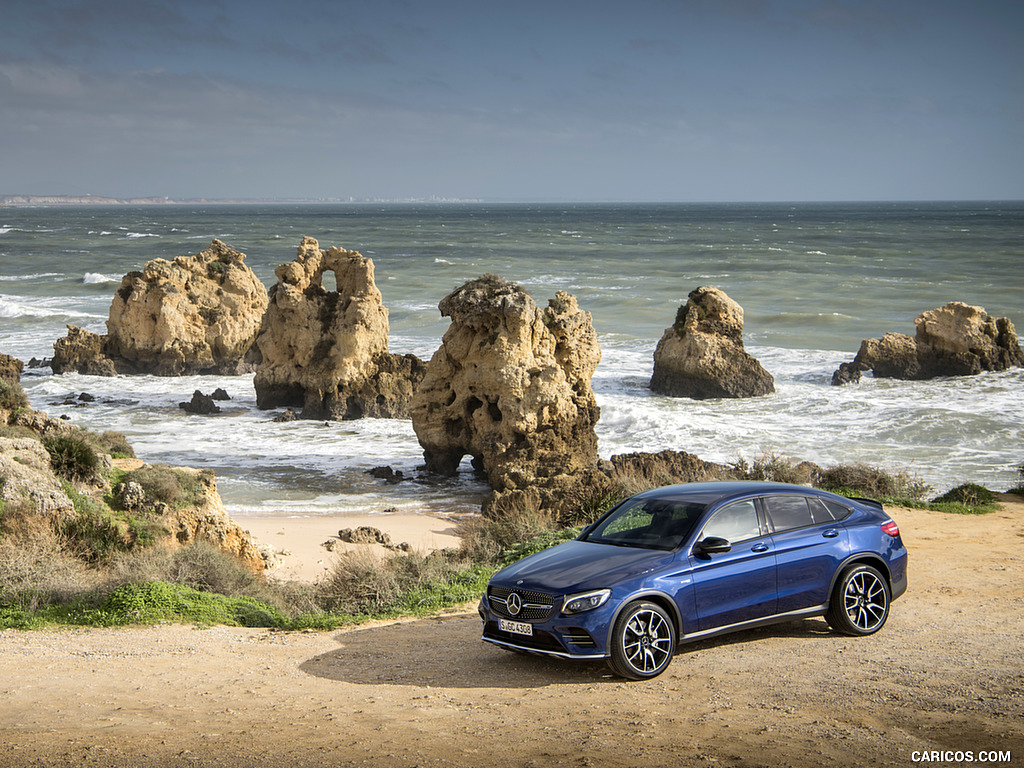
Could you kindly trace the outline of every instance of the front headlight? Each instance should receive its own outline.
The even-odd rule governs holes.
[[[577,614],[595,609],[602,605],[607,601],[611,594],[611,589],[604,589],[596,591],[567,596],[564,601],[562,610],[562,614],[568,615]]]

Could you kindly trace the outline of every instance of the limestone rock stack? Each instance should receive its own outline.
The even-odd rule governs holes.
[[[245,358],[255,338],[267,301],[266,288],[244,263],[245,255],[215,239],[207,249],[193,256],[180,256],[171,261],[153,258],[142,270],[126,274],[112,301],[107,322],[107,335],[101,336],[69,325],[69,335],[55,343],[52,367],[56,374],[73,371],[89,374],[142,373],[166,376],[205,374],[233,375],[252,371]]]
[[[364,417],[397,418],[407,416],[409,399],[426,366],[417,357],[393,355],[388,352],[388,314],[374,280],[373,261],[357,252],[334,247],[323,251],[316,240],[306,236],[298,248],[296,259],[275,269],[278,281],[270,290],[269,303],[256,343],[257,362],[255,385],[259,408],[301,407],[304,418],[341,420]],[[335,291],[323,284],[326,273],[334,273]]]
[[[463,456],[473,456],[474,466],[486,471],[489,484],[499,495],[512,495],[534,505],[545,506],[578,472],[591,469],[597,463],[597,440],[594,428],[600,414],[590,382],[601,355],[590,314],[580,309],[574,296],[560,291],[542,311],[522,287],[490,274],[462,285],[439,303],[440,312],[452,321],[410,406],[413,424],[429,469],[450,475],[455,472]]]
[[[842,364],[833,375],[832,383],[837,385],[858,381],[864,371],[871,370],[875,377],[919,380],[945,376],[973,375],[985,371],[999,371],[1024,365],[1024,359],[1013,323],[1007,318],[992,318],[983,308],[959,302],[950,302],[942,307],[922,313],[915,320],[916,336],[888,332],[879,339],[864,339],[854,361]]]
[[[654,369],[650,387],[655,392],[671,396],[698,399],[754,397],[775,392],[774,379],[759,362],[745,351],[742,338],[743,324],[743,311],[739,304],[716,287],[700,287],[690,293],[686,304],[679,308],[675,324],[667,328],[654,353]]]

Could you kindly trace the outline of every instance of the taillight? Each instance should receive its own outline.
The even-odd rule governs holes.
[[[895,537],[899,537],[899,528],[895,521],[890,520],[881,525],[881,530],[888,535]]]

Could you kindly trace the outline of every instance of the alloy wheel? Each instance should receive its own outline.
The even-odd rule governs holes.
[[[886,617],[888,605],[888,597],[886,588],[880,577],[872,570],[863,570],[854,574],[847,582],[843,597],[845,611],[851,623],[861,632],[868,633],[878,628]]]

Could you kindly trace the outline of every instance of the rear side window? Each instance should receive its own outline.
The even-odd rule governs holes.
[[[852,509],[840,503],[829,500],[826,500],[822,502],[830,512],[834,520],[839,521],[844,519],[851,514]]]
[[[810,509],[805,498],[800,496],[771,496],[764,498],[767,510],[775,531],[779,532],[808,526],[814,524]]]

